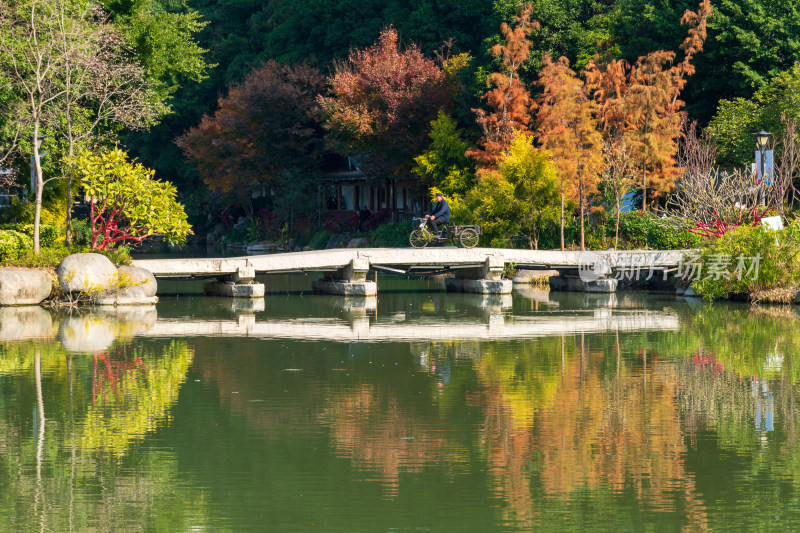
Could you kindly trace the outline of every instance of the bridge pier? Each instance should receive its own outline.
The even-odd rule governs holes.
[[[446,290],[450,292],[458,292],[484,294],[511,294],[513,285],[511,280],[501,279],[504,267],[504,262],[502,257],[491,255],[482,266],[455,270],[455,277],[445,279]]]
[[[596,278],[593,276],[580,276],[578,269],[559,269],[559,276],[553,276],[549,278],[549,283],[551,290],[558,291],[583,292],[592,293],[615,293],[617,289],[618,280],[611,276],[611,272],[605,273],[600,273]]]
[[[206,282],[203,287],[205,294],[209,295],[236,298],[248,298],[252,299],[263,298],[265,294],[265,288],[264,284],[255,282],[255,269],[250,264],[239,266],[235,273],[217,277],[217,281]]]
[[[365,257],[360,256],[352,259],[349,264],[324,278],[316,280],[312,282],[312,288],[316,293],[346,296],[377,296],[377,285],[374,281],[370,281],[366,279],[369,268],[369,260]]]

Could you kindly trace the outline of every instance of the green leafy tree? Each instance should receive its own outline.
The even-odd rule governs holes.
[[[539,27],[533,28],[530,36],[531,42],[531,51],[525,70],[530,82],[535,81],[535,71],[541,68],[544,55],[548,54],[554,57],[564,56],[569,58],[572,64],[581,70],[599,52],[616,52],[618,47],[612,40],[613,19],[615,2],[609,2],[602,0],[540,0],[531,4],[532,9],[531,18],[539,22]],[[494,15],[501,20],[510,21],[519,11],[520,2],[516,0],[496,0],[493,7]],[[500,36],[495,35],[486,40],[493,44],[499,42]]]
[[[559,183],[558,172],[548,152],[538,150],[533,146],[531,135],[516,135],[512,140],[508,152],[498,163],[498,169],[482,173],[476,185],[468,195],[467,202],[476,221],[484,225],[486,232],[496,244],[507,244],[511,238],[523,239],[531,249],[537,249],[544,224],[551,221],[554,225],[558,215]]]
[[[153,87],[137,57],[132,54],[118,26],[111,23],[103,10],[91,0],[64,0],[49,2],[37,0],[12,3],[0,2],[0,79],[4,79],[6,88],[0,92],[9,95],[10,108],[18,112],[14,118],[32,138],[49,132],[52,139],[47,146],[50,161],[61,161],[61,155],[73,156],[77,149],[113,137],[122,126],[132,129],[146,128],[167,112],[163,97]],[[39,228],[45,183],[66,176],[67,243],[70,243],[71,183],[71,169],[56,168],[46,180],[43,175],[40,147],[33,143],[35,177],[34,250],[39,251]],[[0,122],[7,137],[11,134]]]
[[[19,114],[16,118],[23,126],[32,139],[38,139],[45,131],[46,126],[54,121],[66,95],[70,90],[66,74],[77,57],[79,61],[91,53],[86,41],[87,31],[85,21],[86,5],[79,2],[46,2],[39,0],[27,0],[19,2],[0,2],[0,80],[11,101],[11,107]],[[39,237],[44,185],[56,177],[44,179],[41,162],[41,147],[39,142],[32,142],[33,172],[35,179],[33,250],[38,254],[40,247]]]
[[[110,13],[117,26],[122,29],[136,56],[141,63],[151,84],[163,99],[172,94],[187,80],[200,81],[204,79],[209,66],[205,60],[206,50],[196,42],[197,36],[207,24],[197,11],[188,8],[186,3],[170,0],[106,0],[102,3]]]
[[[781,115],[785,114],[788,118],[798,120],[800,115],[800,66],[795,66],[790,69],[777,75],[755,93],[751,99],[740,98],[720,100],[717,110],[708,127],[709,134],[716,144],[719,159],[721,163],[746,165],[752,162],[755,145],[751,134],[762,129],[778,134],[783,130]]]
[[[153,179],[154,172],[140,164],[130,162],[126,153],[120,149],[116,148],[95,154],[84,151],[68,162],[75,167],[77,181],[90,202],[91,248],[102,250],[112,248],[123,242],[138,242],[156,235],[161,236],[172,244],[181,244],[191,232],[183,206],[176,201],[177,192],[173,184]]]
[[[474,177],[474,167],[470,159],[465,154],[470,145],[464,140],[462,131],[458,129],[456,121],[440,110],[437,119],[432,122],[429,136],[431,143],[422,154],[414,158],[416,164],[412,172],[420,177],[426,185],[438,188],[449,198],[455,195],[463,197],[472,186]]]
[[[720,99],[750,98],[773,77],[792,67],[800,51],[800,3],[796,0],[750,0],[743,2],[736,0],[714,0],[714,15],[708,19],[708,42],[712,44],[695,61],[697,72],[687,85],[684,97],[689,113],[704,123],[710,119]],[[678,23],[682,13],[696,6],[696,0],[620,0],[616,5],[611,21],[615,41],[619,43],[624,57],[631,60],[659,49],[674,49],[683,38],[683,31]]]

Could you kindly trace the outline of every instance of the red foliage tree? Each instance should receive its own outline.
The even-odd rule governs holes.
[[[487,113],[484,109],[473,109],[484,134],[479,143],[481,147],[468,150],[467,155],[477,158],[484,168],[494,168],[510,144],[515,132],[526,133],[531,120],[530,110],[531,100],[529,93],[520,82],[518,71],[527,59],[531,44],[528,38],[531,31],[539,27],[538,22],[529,20],[533,9],[530,4],[526,4],[519,15],[515,17],[516,24],[513,28],[503,22],[501,30],[506,42],[492,47],[492,54],[501,59],[504,71],[492,73],[488,81],[495,87],[488,91],[484,97],[492,111]]]
[[[186,156],[195,162],[202,178],[213,192],[222,194],[247,204],[252,192],[260,189],[288,168],[311,169],[319,162],[322,137],[318,116],[317,98],[324,88],[324,77],[315,69],[303,65],[283,66],[273,61],[268,62],[249,73],[242,84],[231,87],[228,96],[219,100],[219,109],[212,115],[204,116],[200,124],[175,140]]]
[[[325,114],[325,126],[329,132],[329,140],[335,149],[345,155],[363,154],[362,169],[370,177],[389,178],[402,176],[408,172],[415,156],[422,152],[428,141],[427,134],[440,109],[448,107],[452,100],[452,88],[446,74],[435,61],[424,56],[417,46],[412,44],[401,51],[396,30],[390,28],[382,32],[377,43],[366,49],[352,51],[348,60],[338,65],[330,79],[333,95],[317,98]]]

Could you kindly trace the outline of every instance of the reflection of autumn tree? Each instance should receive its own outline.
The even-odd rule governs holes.
[[[562,338],[546,338],[539,340],[499,345],[495,344],[484,346],[480,358],[476,362],[476,368],[483,391],[481,402],[485,411],[484,425],[481,432],[482,445],[485,449],[497,496],[508,503],[505,513],[507,520],[529,527],[533,522],[533,501],[530,464],[533,452],[533,437],[532,430],[537,413],[554,405],[558,391]]]
[[[476,342],[442,341],[417,343],[412,347],[420,367],[427,374],[419,385],[406,381],[402,374],[393,376],[391,385],[371,380],[364,380],[332,395],[319,417],[330,429],[330,435],[338,454],[351,458],[358,468],[376,471],[389,496],[398,491],[401,474],[421,473],[424,468],[443,467],[448,473],[463,472],[469,463],[469,451],[452,433],[458,431],[459,419],[470,417],[465,410],[474,409],[473,401],[474,379],[473,362],[481,357],[481,346]]]
[[[621,363],[617,375],[604,380],[601,368],[610,356],[610,352],[585,349],[580,345],[575,356],[567,360],[557,406],[542,412],[537,421],[535,445],[541,456],[541,481],[544,492],[564,499],[584,489],[632,493],[641,505],[659,512],[683,511],[692,528],[703,528],[706,520],[703,505],[696,499],[693,481],[684,463],[686,453],[680,416],[676,408],[675,378],[665,365],[658,365],[655,372],[647,367],[634,371]]]
[[[448,444],[446,437],[441,432],[433,431],[406,405],[402,405],[402,400],[394,394],[385,394],[386,389],[366,384],[341,394],[333,398],[321,417],[330,427],[332,438],[339,453],[349,457],[361,468],[376,470],[388,494],[397,494],[401,473],[419,473],[423,467],[436,464],[446,459]]]

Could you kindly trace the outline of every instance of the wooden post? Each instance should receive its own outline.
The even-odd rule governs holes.
[[[342,189],[341,185],[336,185],[337,203],[337,211],[342,209]]]
[[[358,184],[354,184],[353,186],[354,210],[359,211],[361,207],[360,187]]]

